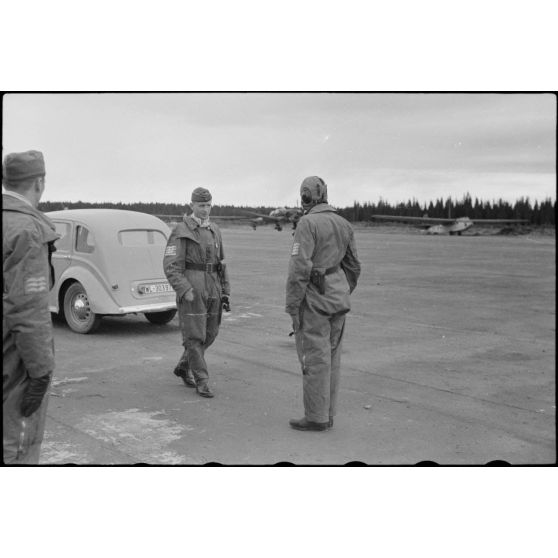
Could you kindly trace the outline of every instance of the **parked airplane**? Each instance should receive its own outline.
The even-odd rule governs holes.
[[[520,224],[528,223],[528,220],[516,219],[471,219],[467,217],[453,218],[431,218],[427,216],[421,217],[398,216],[390,215],[372,215],[372,219],[377,220],[401,222],[413,224],[426,229],[426,234],[441,234],[460,235],[465,231],[470,229],[474,224],[491,225]]]
[[[263,214],[244,210],[243,212],[250,215],[252,215],[256,218],[250,220],[254,230],[256,230],[257,226],[266,222],[274,222],[276,231],[282,231],[282,224],[291,223],[292,225],[292,229],[294,230],[303,214],[303,210],[300,208],[292,208],[280,207],[273,210],[268,214]]]
[[[242,215],[225,216],[215,215],[210,214],[210,220],[239,220],[241,221],[249,219]],[[177,215],[163,214],[154,214],[154,216],[159,218],[163,220],[178,221],[183,219],[184,214]],[[191,213],[188,214],[191,215]]]
[[[227,220],[248,221],[255,231],[258,226],[270,222],[274,222],[276,230],[281,231],[283,223],[291,223],[294,230],[298,222],[304,211],[300,208],[290,208],[280,207],[273,210],[268,214],[263,214],[245,210],[239,210],[246,215],[239,215],[229,216],[211,215],[210,220]],[[177,222],[182,219],[183,215],[154,215],[166,221]],[[254,217],[248,217],[249,214]]]

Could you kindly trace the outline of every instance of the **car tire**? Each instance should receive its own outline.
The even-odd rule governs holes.
[[[64,296],[64,316],[69,327],[75,332],[83,334],[93,333],[99,327],[102,317],[91,310],[86,290],[79,282],[74,282],[67,290]]]
[[[158,325],[163,325],[169,323],[175,316],[178,310],[175,309],[159,312],[146,312],[145,315],[146,318],[150,323]]]

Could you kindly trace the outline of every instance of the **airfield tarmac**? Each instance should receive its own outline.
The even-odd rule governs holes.
[[[500,459],[512,464],[548,464],[556,462],[555,392],[555,236],[428,236],[378,227],[356,229],[356,241],[363,270],[347,320],[338,411],[333,430],[325,432],[299,432],[290,428],[287,420],[303,416],[301,374],[284,302],[286,272],[292,241],[291,231],[275,232],[270,226],[253,230],[234,226],[222,229],[232,288],[232,313],[225,314],[219,337],[207,355],[215,399],[202,399],[171,374],[182,350],[177,318],[165,326],[152,326],[142,315],[104,319],[100,329],[93,335],[74,334],[63,324],[55,323],[56,367],[40,464],[237,464],[343,464],[355,461],[394,465],[433,461],[442,464],[483,464]]]

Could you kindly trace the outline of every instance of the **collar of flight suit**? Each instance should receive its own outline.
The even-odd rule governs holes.
[[[32,207],[34,207],[33,206],[30,200],[29,200],[24,196],[18,193],[19,192],[9,191],[8,190],[3,193],[3,196],[8,196],[19,200]]]
[[[198,223],[189,215],[184,215],[182,222],[177,223],[174,233],[177,237],[183,238],[187,238],[197,243],[200,243],[195,232],[200,227]],[[218,234],[213,223],[210,223],[209,227],[207,227],[213,234]]]
[[[312,207],[306,214],[325,212],[335,212],[336,214],[336,210],[333,207],[326,203],[321,203]]]
[[[46,242],[50,242],[58,239],[60,236],[56,231],[54,224],[46,215],[28,203],[26,203],[15,196],[13,196],[8,193],[2,193],[2,211],[8,211],[17,212],[29,215],[36,219],[39,223],[43,233]]]
[[[204,228],[209,228],[211,224],[209,216],[206,220],[202,220],[197,217],[193,214],[192,214],[188,217],[190,217],[197,223],[199,227]]]
[[[199,228],[206,228],[214,232],[214,223],[210,221],[207,227],[202,227],[198,221],[192,216],[194,215],[185,215],[183,219],[183,221],[187,227],[194,231]]]

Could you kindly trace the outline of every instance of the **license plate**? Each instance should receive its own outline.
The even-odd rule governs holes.
[[[166,283],[144,284],[139,286],[138,289],[139,294],[154,294],[166,292],[170,292],[173,290],[171,286],[168,282],[164,282]]]

